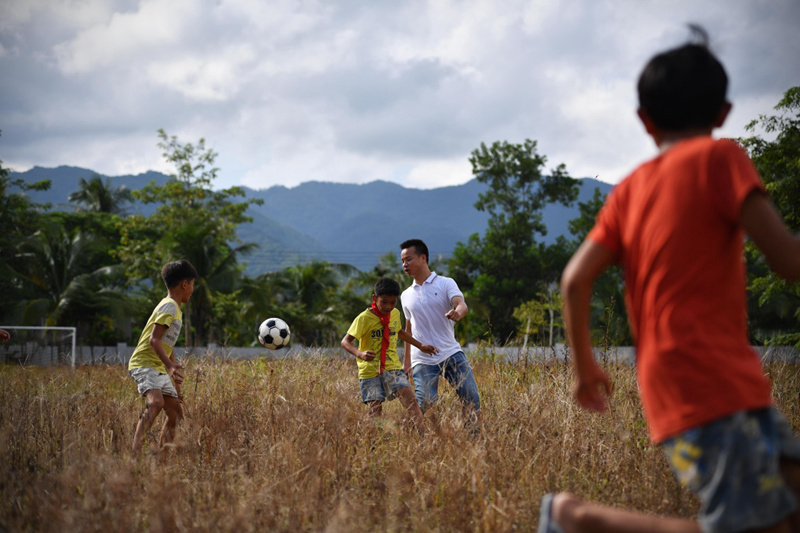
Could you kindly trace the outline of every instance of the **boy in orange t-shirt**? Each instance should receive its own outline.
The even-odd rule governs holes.
[[[629,318],[636,338],[638,378],[645,415],[652,440],[661,444],[677,478],[695,492],[702,503],[697,521],[648,515],[586,502],[567,492],[542,498],[539,532],[764,531],[800,531],[797,497],[800,484],[800,443],[783,417],[772,405],[770,386],[757,354],[750,348],[747,333],[743,235],[747,232],[778,274],[790,280],[800,279],[800,236],[790,234],[768,199],[757,172],[744,151],[732,141],[712,139],[711,130],[722,125],[732,106],[726,101],[727,77],[723,67],[708,49],[705,31],[694,27],[703,42],[683,46],[655,56],[641,74],[638,85],[641,119],[661,153],[635,170],[612,191],[593,228],[564,271],[562,281],[567,329],[574,353],[575,395],[579,405],[602,413],[612,384],[594,358],[589,331],[589,308],[593,283],[608,266],[618,262],[624,269]]]

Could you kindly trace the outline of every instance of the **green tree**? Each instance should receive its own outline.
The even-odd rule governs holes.
[[[239,257],[247,254],[255,248],[256,244],[242,244],[233,246],[227,242],[220,242],[211,226],[197,224],[185,224],[178,227],[176,232],[166,237],[167,246],[175,256],[190,261],[198,272],[198,278],[195,282],[195,289],[191,299],[187,306],[188,314],[193,317],[194,335],[203,342],[208,343],[227,344],[232,337],[229,310],[230,300],[222,295],[236,292],[240,288],[243,268],[239,263]],[[213,311],[216,310],[225,312],[219,316]],[[162,282],[158,288],[163,292],[164,288]]]
[[[241,186],[216,191],[211,188],[219,170],[214,165],[217,153],[207,147],[202,137],[196,144],[180,142],[160,129],[158,146],[162,149],[165,160],[175,166],[175,172],[163,186],[152,182],[139,191],[133,191],[134,198],[145,204],[158,204],[156,211],[151,216],[132,215],[121,221],[121,244],[116,253],[125,267],[128,278],[133,284],[147,279],[151,284],[140,284],[140,288],[151,293],[163,293],[163,284],[158,275],[163,264],[172,260],[184,258],[193,263],[198,270],[197,288],[184,316],[186,345],[202,345],[215,339],[213,314],[215,295],[224,292],[229,293],[238,289],[243,268],[238,262],[239,256],[251,249],[252,245],[237,245],[236,226],[253,220],[245,214],[250,205],[262,200],[234,201],[245,194]]]
[[[555,341],[563,337],[564,326],[562,316],[563,300],[554,282],[546,292],[540,292],[536,298],[528,301],[515,308],[513,314],[520,327],[520,335],[524,335],[526,344],[531,333],[540,339],[540,344],[547,342],[547,346],[553,346]]]
[[[133,202],[133,196],[130,190],[124,185],[114,188],[108,178],[104,179],[95,173],[90,180],[79,179],[79,190],[69,194],[68,200],[77,204],[83,210],[88,212],[118,214],[124,214],[125,204]]]
[[[569,206],[578,196],[578,181],[569,176],[564,165],[559,165],[548,176],[541,174],[547,159],[536,152],[536,141],[526,140],[522,145],[496,141],[490,148],[483,144],[471,154],[470,160],[476,180],[489,186],[487,191],[479,196],[474,208],[490,213],[487,230],[482,237],[477,234],[471,235],[467,243],[458,243],[450,262],[450,272],[468,295],[473,317],[471,324],[488,323],[487,331],[474,331],[504,341],[513,336],[516,324],[513,315],[514,308],[545,290],[549,282],[556,281],[556,273],[565,265],[554,265],[548,261],[556,256],[545,257],[546,248],[537,242],[537,237],[546,235],[547,229],[542,218],[542,210],[546,204],[556,202]]]
[[[568,229],[575,239],[573,248],[577,251],[577,247],[583,242],[595,223],[597,215],[604,204],[606,197],[597,186],[594,190],[592,198],[586,202],[578,202],[579,217],[573,219],[568,222]]]
[[[105,338],[114,333],[121,321],[128,316],[130,309],[125,297],[122,273],[118,265],[96,266],[103,263],[106,252],[107,244],[96,235],[76,230],[70,232],[58,220],[49,220],[33,235],[22,240],[16,248],[17,257],[24,268],[12,272],[24,295],[16,303],[18,317],[24,325],[77,326],[79,335],[86,342]]]
[[[800,85],[787,90],[780,102],[775,107],[778,115],[763,115],[746,126],[747,131],[754,132],[759,129],[775,138],[768,140],[756,135],[739,140],[747,151],[761,175],[771,199],[783,217],[788,227],[795,233],[800,232]],[[749,243],[747,252],[750,277],[750,289],[760,307],[751,307],[751,324],[756,321],[764,335],[774,337],[763,341],[782,344],[789,343],[800,346],[800,283],[789,283],[777,276],[769,270],[764,259],[754,246]],[[781,324],[770,332],[766,326],[764,315],[771,316]]]
[[[343,323],[355,317],[345,317],[338,300],[339,288],[344,285],[345,280],[356,273],[355,267],[345,264],[320,261],[313,261],[306,264],[288,268],[278,272],[265,275],[273,278],[273,287],[277,288],[278,301],[286,314],[284,318],[292,329],[293,339],[304,345],[335,345],[341,337]]]
[[[591,306],[591,323],[594,343],[598,345],[619,346],[626,346],[634,344],[624,303],[624,275],[620,266],[614,265],[608,269],[595,281]],[[605,196],[599,189],[595,188],[592,198],[585,202],[578,202],[579,216],[569,221],[568,228],[574,239],[568,248],[571,255],[578,248],[595,224],[596,218],[605,201]]]
[[[401,288],[411,283],[411,278],[403,272],[397,252],[390,252],[381,256],[378,263],[370,270],[365,272],[359,272],[350,280],[349,285],[354,288],[364,292],[369,296],[372,292],[375,283],[378,279],[386,277],[393,279],[399,283]]]
[[[9,169],[4,168],[0,159],[0,293],[3,303],[0,307],[0,322],[7,323],[19,322],[19,317],[15,315],[16,303],[26,295],[14,273],[24,270],[25,266],[16,251],[23,237],[34,233],[40,225],[41,212],[50,206],[32,202],[26,194],[27,191],[46,190],[50,188],[50,181],[46,180],[27,185],[22,179],[12,179]]]
[[[411,278],[402,271],[398,253],[390,252],[381,256],[378,262],[372,269],[363,272],[358,271],[347,279],[346,284],[340,288],[336,296],[337,306],[341,311],[343,321],[341,329],[346,330],[353,319],[369,305],[375,282],[379,279],[384,277],[393,279],[398,282],[402,290],[411,283]],[[398,299],[397,307],[402,311],[400,300]]]

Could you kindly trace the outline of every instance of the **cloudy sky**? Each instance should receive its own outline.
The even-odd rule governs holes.
[[[149,170],[170,171],[156,145],[159,127],[187,143],[203,138],[218,154],[218,187],[293,185],[312,180],[359,183],[382,179],[420,189],[460,184],[472,178],[469,154],[483,142],[536,140],[550,167],[564,162],[570,175],[616,183],[637,163],[653,155],[654,149],[635,116],[635,80],[645,62],[656,52],[681,44],[688,38],[687,21],[703,24],[712,36],[712,46],[728,69],[734,111],[720,135],[741,136],[748,121],[771,111],[787,89],[800,83],[800,3],[796,0],[339,0],[0,0],[0,157],[4,166],[21,172],[35,166],[79,165],[106,175],[135,174]]]

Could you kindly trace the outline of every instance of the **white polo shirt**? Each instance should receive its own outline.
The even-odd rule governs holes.
[[[412,367],[418,364],[439,364],[462,349],[454,334],[454,327],[455,323],[444,315],[453,308],[451,301],[455,296],[464,297],[453,279],[438,275],[433,271],[421,286],[416,281],[401,294],[401,302],[406,320],[410,320],[412,325],[412,336],[423,344],[433,345],[441,351],[435,355],[429,355],[422,352],[417,348],[406,344],[406,350],[410,347],[411,361]]]

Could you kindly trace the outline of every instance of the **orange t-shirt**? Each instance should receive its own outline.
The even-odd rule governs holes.
[[[740,410],[760,408],[771,404],[771,390],[757,354],[750,346],[747,334],[745,267],[743,257],[743,231],[739,224],[741,205],[752,191],[765,191],[759,176],[743,149],[733,142],[704,136],[680,142],[657,157],[645,163],[614,188],[587,238],[610,249],[625,270],[626,304],[636,340],[638,381],[651,438],[656,442]]]

